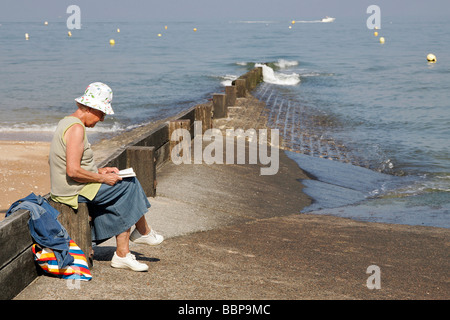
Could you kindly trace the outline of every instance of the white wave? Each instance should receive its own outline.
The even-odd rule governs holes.
[[[300,63],[297,61],[292,61],[283,59],[279,59],[274,65],[275,65],[281,69],[285,69],[294,66],[296,66]]]
[[[404,181],[404,185],[389,191],[384,194],[384,197],[389,198],[399,198],[411,196],[421,195],[433,192],[450,192],[450,175],[438,175],[430,177],[426,174],[418,177],[410,176],[403,177]]]
[[[296,20],[296,23],[324,23],[320,20],[308,20],[310,21],[304,20],[299,20],[301,21]]]
[[[0,132],[10,133],[19,132],[54,132],[56,128],[56,124],[39,124],[41,125],[36,124],[18,123],[19,124],[8,125],[6,124],[0,125]]]
[[[226,75],[222,77],[223,81],[222,79],[221,84],[224,86],[230,86],[232,85],[232,81],[236,80],[239,77],[235,75]]]
[[[245,66],[249,63],[247,62],[236,62],[236,65],[243,66]]]
[[[335,21],[335,18],[327,17],[320,20],[295,20],[296,23],[330,23]]]
[[[102,124],[98,124],[93,128],[87,128],[88,133],[89,132],[108,133],[114,132],[118,132],[131,129],[135,126],[133,126],[125,127],[119,123],[117,122],[115,122],[112,126],[110,125]]]
[[[450,175],[447,175],[443,174],[441,175],[437,175],[432,177],[424,183],[423,184],[423,191],[431,191],[446,192],[450,192]]]
[[[264,64],[257,64],[254,66],[258,67],[262,67],[263,69],[263,80],[268,83],[280,85],[294,86],[300,83],[300,77],[299,75],[295,73],[289,74],[280,73],[276,72],[271,68],[268,66]]]
[[[18,123],[19,124],[8,125],[6,124],[0,125],[0,133],[17,133],[24,132],[22,133],[31,132],[52,132],[52,133],[56,130],[57,124],[45,124],[47,123],[40,124]],[[116,132],[126,130],[128,130],[132,127],[125,127],[117,122],[111,125],[99,124],[92,128],[87,128],[87,132],[96,132],[103,133]]]

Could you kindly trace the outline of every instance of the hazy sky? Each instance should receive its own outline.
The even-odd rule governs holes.
[[[0,22],[5,21],[64,21],[71,15],[66,13],[67,6],[74,4],[80,6],[82,18],[88,21],[168,20],[210,20],[217,19],[240,20],[283,19],[289,20],[318,19],[327,15],[335,17],[368,17],[366,10],[368,6],[374,4],[380,7],[382,16],[405,16],[423,18],[448,15],[450,11],[450,0],[309,0],[0,0]]]

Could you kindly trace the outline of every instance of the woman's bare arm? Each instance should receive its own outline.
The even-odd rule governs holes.
[[[80,124],[75,124],[68,129],[65,134],[66,146],[66,172],[69,177],[78,182],[83,183],[97,182],[112,185],[123,179],[116,174],[116,168],[106,168],[100,171],[103,173],[94,173],[81,168],[81,161],[84,149],[84,129]]]

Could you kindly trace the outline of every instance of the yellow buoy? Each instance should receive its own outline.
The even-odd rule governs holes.
[[[197,28],[194,28],[193,31],[196,32],[197,30]]]
[[[158,37],[161,37],[163,35],[160,33],[159,32]]]
[[[118,28],[117,27],[117,32],[120,33],[120,29]]]
[[[110,45],[113,45],[111,46],[115,45],[115,40],[114,39],[110,39],[109,41]]]
[[[378,36],[378,32],[375,31],[374,34],[375,38],[376,37]]]
[[[431,53],[427,55],[427,59],[429,63],[430,62],[435,63],[437,60],[435,55]]]
[[[27,33],[25,33],[25,39],[28,40],[29,38],[29,34]]]
[[[71,37],[72,35],[71,31],[68,31],[68,36]]]
[[[291,23],[294,24],[297,22],[294,20],[293,19]]]
[[[165,26],[165,30],[169,29],[168,28],[168,26]]]
[[[380,37],[379,41],[380,41],[381,44],[384,44],[385,42],[385,38],[384,37]]]

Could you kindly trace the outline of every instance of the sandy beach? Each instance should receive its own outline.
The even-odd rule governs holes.
[[[50,143],[46,142],[22,141],[0,141],[0,220],[4,219],[4,215],[13,202],[26,196],[33,192],[40,195],[47,194],[50,190],[50,186],[48,158]]]

